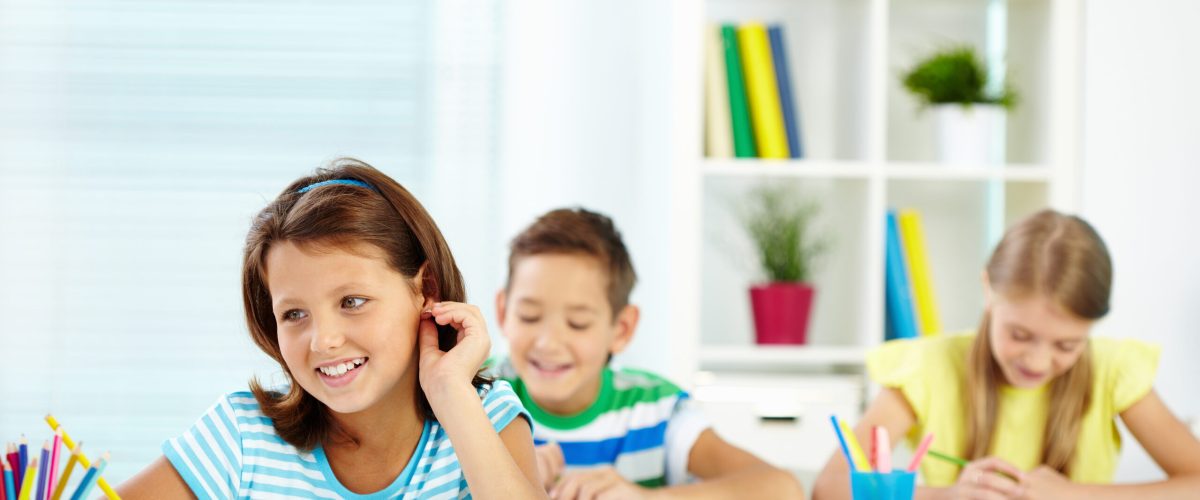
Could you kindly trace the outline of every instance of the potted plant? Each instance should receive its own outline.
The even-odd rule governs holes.
[[[946,163],[976,165],[990,163],[1002,157],[1003,144],[997,139],[1004,124],[1004,113],[1016,105],[1018,97],[1016,91],[1010,86],[996,92],[988,92],[988,72],[971,46],[958,46],[935,53],[918,64],[902,78],[904,87],[914,94],[924,107],[932,107],[936,123],[939,160]]]
[[[813,222],[821,207],[814,201],[805,200],[787,185],[765,184],[753,189],[739,212],[739,218],[752,241],[766,282],[751,286],[750,293],[757,344],[802,344],[806,341],[809,319],[815,294],[811,279],[815,259],[826,249],[826,243],[815,235]]]

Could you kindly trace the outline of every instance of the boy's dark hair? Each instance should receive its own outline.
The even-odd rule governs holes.
[[[382,172],[359,160],[342,158],[312,175],[297,179],[255,216],[245,242],[242,281],[243,299],[247,324],[253,341],[282,368],[290,383],[286,393],[266,390],[253,378],[249,385],[264,415],[271,419],[279,436],[300,450],[311,450],[331,436],[348,437],[339,431],[326,406],[296,383],[281,353],[266,272],[266,258],[271,247],[287,241],[300,245],[326,245],[342,249],[361,242],[372,245],[386,253],[389,267],[410,279],[425,265],[422,290],[412,290],[440,301],[465,301],[464,280],[438,227],[423,207],[405,188]],[[414,402],[427,418],[436,418],[418,384]],[[313,184],[334,180],[348,181],[318,187]],[[480,376],[471,381],[477,387],[488,382]]]
[[[516,265],[522,258],[542,254],[569,254],[590,256],[597,259],[607,271],[608,282],[607,295],[614,317],[628,304],[631,292],[637,279],[629,254],[618,231],[609,217],[580,207],[555,209],[545,214],[511,240],[505,291],[509,290]]]

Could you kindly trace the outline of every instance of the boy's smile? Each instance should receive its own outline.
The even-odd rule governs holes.
[[[502,291],[497,295],[497,311],[503,332],[509,341],[511,363],[537,404],[551,413],[569,415],[582,412],[593,402],[600,390],[601,376],[611,354],[621,352],[631,339],[637,316],[636,308],[628,305],[620,314],[614,315],[606,293],[609,277],[597,258],[579,254],[540,254],[522,258],[513,269],[508,292]]]

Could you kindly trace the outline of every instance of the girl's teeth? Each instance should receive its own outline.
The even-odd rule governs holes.
[[[365,362],[365,358],[360,358],[334,366],[319,367],[318,370],[327,376],[334,377],[339,377],[363,364]]]

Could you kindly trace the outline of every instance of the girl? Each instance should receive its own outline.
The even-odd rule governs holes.
[[[224,395],[188,432],[163,444],[164,456],[119,488],[124,498],[247,498],[251,497],[360,498],[515,498],[545,497],[537,485],[529,416],[506,382],[487,382],[474,376],[489,351],[489,338],[479,309],[463,303],[464,283],[440,231],[418,201],[397,182],[364,163],[346,159],[292,184],[255,217],[245,243],[242,298],[253,341],[279,364],[291,383],[279,392],[266,390],[252,379],[249,391]],[[446,352],[439,348],[438,324],[453,328],[444,342],[452,347]]]
[[[1159,349],[1137,341],[1088,337],[1091,326],[1108,312],[1113,268],[1105,245],[1093,228],[1080,218],[1046,210],[1033,215],[1009,230],[996,248],[984,272],[985,311],[977,334],[942,336],[887,343],[867,358],[869,375],[884,387],[854,430],[860,442],[868,442],[871,428],[882,425],[893,436],[907,436],[911,445],[931,431],[935,436],[931,449],[972,460],[962,469],[927,456],[920,465],[926,486],[917,489],[916,498],[991,499],[1018,498],[1194,498],[1200,490],[1200,442],[1174,417],[1152,388]],[[1110,486],[1121,444],[1114,418],[1118,416],[1169,477],[1161,482]],[[834,454],[815,483],[814,499],[849,498],[848,466],[840,454]]]

